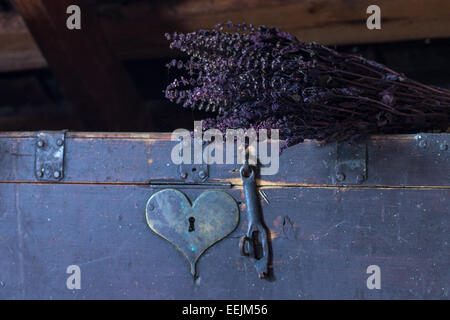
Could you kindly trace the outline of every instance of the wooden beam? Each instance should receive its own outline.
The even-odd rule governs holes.
[[[328,45],[385,42],[431,38],[441,38],[450,37],[450,1],[440,0],[380,0],[375,3],[381,7],[382,30],[367,30],[366,25],[366,8],[374,2],[370,0],[349,1],[345,0],[313,0],[309,1],[295,0],[245,0],[240,1],[228,0],[205,1],[201,0],[186,0],[184,1],[145,1],[122,5],[110,6],[106,9],[97,8],[102,15],[101,23],[113,49],[121,59],[151,58],[175,55],[169,49],[163,33],[174,31],[188,32],[203,28],[210,28],[218,22],[233,21],[277,26],[296,35],[301,41],[312,41]],[[0,71],[20,69],[22,66],[41,67],[45,65],[31,42],[31,38],[26,36],[26,30],[19,24],[18,29],[0,30]],[[27,52],[34,58],[33,62],[17,62],[28,59]],[[33,0],[21,1],[34,3]],[[19,34],[15,39],[14,33]],[[24,54],[20,52],[23,47]]]
[[[134,86],[125,70],[110,48],[104,36],[97,18],[96,10],[89,5],[87,0],[13,0],[19,10],[60,84],[88,129],[91,128],[109,130],[139,130],[142,124],[142,104]],[[82,13],[82,30],[70,30],[66,27],[67,7],[74,4],[80,6]]]
[[[0,12],[0,72],[4,72],[31,69],[47,68],[47,63],[34,40],[20,15],[16,13],[6,13]]]
[[[114,14],[102,18],[102,23],[113,46],[122,58],[143,58],[153,56],[164,56],[175,53],[169,51],[167,42],[163,35],[169,31],[190,32],[200,29],[210,28],[220,22],[232,21],[236,23],[244,22],[259,25],[277,26],[284,31],[291,32],[301,41],[332,45],[384,42],[430,38],[450,37],[450,1],[440,0],[415,0],[412,4],[411,0],[380,0],[375,2],[381,9],[381,30],[368,30],[365,23],[369,15],[366,12],[368,6],[374,4],[372,0],[349,1],[345,0],[263,0],[217,0],[213,1],[195,0],[187,0],[173,3],[156,5],[145,2],[139,2],[122,7]]]

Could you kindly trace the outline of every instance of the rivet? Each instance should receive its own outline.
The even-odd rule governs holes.
[[[36,170],[36,175],[41,178],[42,178],[44,174],[42,170],[38,170],[37,172]]]
[[[345,180],[345,174],[344,174],[340,172],[338,172],[337,174],[336,172],[336,177],[337,181],[341,182]]]
[[[201,179],[205,179],[206,178],[206,174],[204,170],[200,170],[198,174]]]
[[[53,175],[56,179],[60,178],[61,174],[59,171],[55,171],[53,174]]]
[[[185,179],[189,176],[188,175],[186,172],[182,172],[181,174],[181,178],[184,179]]]
[[[62,139],[57,139],[56,143],[57,145],[58,146],[62,146],[64,142]]]
[[[441,151],[445,151],[448,150],[448,144],[445,142],[444,142],[440,144],[440,149]]]
[[[155,209],[154,205],[152,204],[149,205],[149,210],[152,211]]]
[[[45,146],[45,142],[42,140],[38,140],[37,145],[39,148],[43,148]]]
[[[424,148],[428,147],[427,146],[427,144],[426,140],[421,140],[419,143],[419,147]]]

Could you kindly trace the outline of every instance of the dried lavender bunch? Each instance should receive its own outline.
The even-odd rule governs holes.
[[[302,43],[289,33],[281,32],[276,28],[261,26],[256,29],[251,25],[242,24],[234,25],[230,22],[225,25],[219,24],[212,30],[205,30],[184,34],[165,34],[172,47],[187,53],[190,57],[188,61],[174,60],[166,66],[179,68],[186,73],[168,86],[165,93],[167,98],[186,107],[213,112],[216,116],[205,120],[205,128],[216,128],[223,131],[228,128],[278,129],[287,146],[310,139],[328,142],[374,133],[406,133],[435,130],[446,130],[450,125],[450,90],[427,85],[414,81],[378,63],[359,56],[339,53],[327,47],[313,43]]]

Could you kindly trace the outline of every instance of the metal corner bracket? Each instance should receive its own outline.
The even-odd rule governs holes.
[[[35,146],[36,150],[35,157],[35,176],[38,181],[47,181],[52,182],[61,181],[64,177],[64,166],[65,144],[65,137],[66,131],[50,131],[46,132],[39,132],[36,137]]]
[[[336,148],[336,161],[332,178],[333,183],[339,185],[358,185],[367,180],[367,142],[358,143],[344,142],[338,142]]]

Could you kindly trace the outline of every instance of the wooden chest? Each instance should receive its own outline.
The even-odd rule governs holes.
[[[169,134],[85,133],[59,133],[64,140],[59,141],[50,134],[50,142],[63,147],[63,156],[46,165],[52,172],[39,171],[47,156],[40,151],[39,133],[1,133],[0,138],[0,299],[342,299],[448,299],[450,287],[449,215],[450,211],[450,135],[444,134],[374,136],[358,147],[359,152],[351,153],[352,146],[341,144],[319,145],[311,140],[285,150],[281,156],[279,174],[258,178],[263,216],[270,233],[273,272],[269,280],[260,280],[250,259],[239,254],[239,238],[246,231],[247,215],[238,165],[208,165],[206,178],[200,181],[181,178],[179,165],[171,163],[170,154],[174,144]],[[220,190],[232,196],[240,206],[239,225],[232,234],[208,249],[198,261],[198,277],[193,279],[185,258],[168,242],[150,230],[145,215],[147,200],[157,192],[169,188],[181,191],[193,202],[204,190]],[[74,265],[80,272],[80,289],[67,286]],[[378,285],[370,286],[376,273]]]

